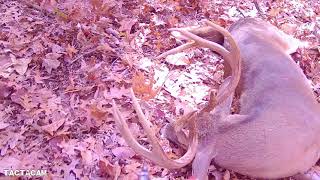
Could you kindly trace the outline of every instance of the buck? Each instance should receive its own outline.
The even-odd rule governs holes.
[[[126,123],[113,101],[113,115],[120,132],[128,144],[139,154],[159,165],[170,169],[179,168],[192,163],[192,173],[194,177],[201,180],[208,178],[207,174],[208,168],[212,161],[224,168],[249,176],[259,178],[281,178],[305,173],[315,164],[320,157],[320,109],[307,79],[300,68],[289,55],[293,44],[288,40],[288,36],[274,26],[261,20],[250,18],[245,18],[234,23],[228,31],[210,21],[206,21],[206,27],[198,28],[175,28],[170,30],[179,32],[190,42],[164,53],[161,57],[184,50],[191,47],[206,47],[220,54],[225,60],[225,80],[218,92],[216,97],[211,96],[208,105],[200,111],[191,113],[186,117],[173,123],[168,130],[173,137],[169,138],[187,146],[187,152],[180,159],[172,159],[168,158],[157,141],[152,125],[144,115],[132,90],[131,95],[136,112],[152,146],[152,152],[141,146],[132,135]],[[240,111],[232,115],[230,111],[234,94],[240,96]],[[189,128],[189,135],[183,134],[180,129],[184,127]],[[220,44],[219,37],[223,36],[226,42],[224,47]]]

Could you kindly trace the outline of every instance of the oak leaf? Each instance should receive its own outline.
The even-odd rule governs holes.
[[[138,71],[134,76],[132,80],[132,87],[134,92],[138,95],[142,96],[143,99],[146,100],[150,99],[155,97],[157,93],[157,90],[153,90],[153,86],[155,82],[153,74],[149,80],[147,79],[146,78],[143,73]]]

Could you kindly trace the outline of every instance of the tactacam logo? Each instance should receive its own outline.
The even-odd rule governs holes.
[[[16,170],[4,169],[4,175],[7,176],[46,176],[47,174],[47,170],[32,170],[30,169],[26,170],[28,169],[23,170],[23,169]]]

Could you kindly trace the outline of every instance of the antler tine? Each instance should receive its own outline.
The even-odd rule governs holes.
[[[121,115],[113,100],[113,113],[115,118],[116,124],[120,132],[123,136],[129,146],[137,153],[141,155],[155,163],[159,165],[167,168],[172,169],[180,168],[190,163],[193,159],[195,155],[198,143],[198,138],[195,132],[195,124],[193,123],[190,127],[190,134],[191,142],[189,143],[189,147],[187,151],[181,158],[174,160],[168,158],[162,149],[160,144],[159,144],[155,135],[152,129],[152,125],[150,121],[145,117],[137,100],[132,89],[130,89],[130,93],[133,103],[133,105],[137,113],[139,121],[146,132],[148,138],[152,146],[152,151],[150,151],[139,144],[130,131],[127,124]]]
[[[187,43],[186,43],[177,47],[167,51],[156,57],[156,59],[160,59],[169,55],[177,53],[182,51],[186,49],[188,49],[197,45],[193,42],[189,42]]]
[[[212,30],[211,26],[200,27],[198,26],[193,26],[189,27],[179,28],[179,29],[185,30],[200,36],[205,36],[208,34],[209,34],[213,37],[209,37],[209,40],[216,41],[220,41],[220,38],[216,32],[212,31]],[[186,43],[177,47],[167,51],[156,57],[156,59],[159,59],[167,56],[173,54],[177,53],[190,48],[198,46],[197,45],[197,44],[193,42],[189,42],[187,43]],[[189,38],[186,38],[182,37],[182,38],[187,39]],[[171,31],[173,31],[172,29]],[[170,32],[170,29],[169,30]]]
[[[221,45],[214,42],[209,41],[202,38],[182,28],[172,28],[168,30],[171,31],[177,31],[181,33],[182,35],[186,37],[190,40],[191,40],[195,41],[198,46],[207,47],[209,48],[208,46],[208,42],[210,42],[210,50],[211,49],[222,55],[228,54],[228,50],[227,50],[222,46]]]
[[[232,69],[231,81],[225,91],[217,96],[216,100],[216,104],[219,104],[223,102],[229,96],[234,92],[238,84],[240,79],[241,67],[240,51],[236,43],[233,39],[230,33],[221,27],[215,24],[208,21],[207,20],[208,25],[220,32],[226,37],[229,42],[231,46],[231,50],[230,52],[227,50],[222,46],[214,42],[209,41],[183,29],[176,29],[178,28],[171,29],[179,32],[184,36],[194,41],[197,45],[209,48],[214,51],[215,51],[221,55],[227,62],[231,67]],[[215,105],[211,107],[211,111],[213,109]]]
[[[116,125],[119,130],[121,133],[121,134],[126,141],[129,146],[136,151],[140,150],[139,151],[139,153],[145,157],[148,157],[152,155],[151,151],[150,151],[139,144],[135,138],[130,131],[128,126],[127,124],[121,115],[120,111],[119,110],[116,105],[115,101],[113,99],[112,103],[113,109],[113,115],[115,119]]]
[[[212,22],[208,20],[205,20],[205,23],[213,28],[217,30],[225,36],[225,37],[228,41],[231,47],[231,49],[230,53],[233,55],[237,55],[239,57],[235,60],[230,60],[229,64],[232,68],[234,70],[238,70],[240,71],[241,67],[240,50],[237,44],[234,40],[231,34],[225,29]],[[240,73],[241,72],[236,72],[236,73]]]

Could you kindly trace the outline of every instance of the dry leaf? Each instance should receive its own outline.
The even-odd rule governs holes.
[[[180,65],[189,65],[190,63],[189,58],[188,58],[186,53],[182,52],[180,53],[179,53],[167,56],[166,58],[166,62],[168,62],[170,64],[179,66]]]
[[[269,15],[273,17],[277,16],[280,12],[281,10],[281,8],[273,8],[269,11]]]
[[[5,77],[3,78],[8,78],[10,75],[14,70],[14,68],[12,66],[13,64],[11,59],[10,56],[4,55],[0,55],[0,76]]]
[[[18,58],[20,59],[15,59],[17,60],[13,61],[14,65],[14,68],[17,73],[21,75],[24,75],[27,70],[28,66],[31,61],[31,58]]]
[[[113,155],[114,155],[119,159],[125,159],[132,158],[135,154],[135,153],[131,148],[127,147],[117,147],[113,149],[112,150]]]
[[[118,30],[121,31],[129,32],[134,24],[137,22],[137,19],[127,18],[125,19],[123,19],[120,23],[121,26],[120,26]]]
[[[141,164],[137,162],[133,163],[131,163],[125,166],[123,170],[124,170],[124,172],[129,174],[130,173],[135,173],[142,170],[139,168],[141,168]]]
[[[110,46],[108,43],[102,43],[104,44],[100,44],[97,48],[97,50],[105,52],[115,52],[115,50],[111,47]]]
[[[78,50],[74,48],[76,47],[74,47],[69,44],[68,43],[66,50],[66,51],[68,55],[68,56],[72,58],[74,54],[75,54],[79,51]]]
[[[22,160],[11,156],[7,156],[1,159],[0,160],[0,170],[2,173],[4,169],[17,169],[21,168]]]
[[[56,131],[64,124],[65,120],[64,118],[61,119],[56,121],[50,124],[43,126],[41,126],[41,128],[52,136],[53,136],[54,132]]]
[[[81,152],[81,156],[83,160],[84,164],[89,165],[87,166],[91,166],[94,162],[93,163],[93,158],[92,151],[88,150],[82,150]]]
[[[139,95],[143,97],[142,98],[146,100],[149,99],[154,98],[157,92],[157,90],[153,90],[153,86],[155,82],[153,75],[148,81],[145,77],[143,73],[138,71],[134,76],[132,80],[132,87],[134,92]]]
[[[10,125],[9,123],[0,122],[0,130],[4,129]]]
[[[48,53],[45,58],[42,63],[42,66],[46,69],[48,73],[51,73],[52,69],[55,69],[59,67],[60,65],[60,61],[56,60],[60,57],[61,57],[61,54],[55,53]]]
[[[85,35],[81,29],[80,29],[77,35],[77,40],[81,43],[83,44],[87,42],[88,41]]]
[[[0,82],[0,100],[6,98],[13,92],[13,88],[9,86],[5,83],[4,82]]]
[[[99,171],[99,175],[100,173],[103,177],[105,175],[103,174],[108,174],[110,176],[114,177],[115,180],[118,179],[119,176],[121,172],[121,168],[118,164],[112,165],[107,159],[103,158],[98,162]]]
[[[128,96],[129,92],[128,89],[126,89],[122,86],[120,89],[115,87],[111,87],[108,93],[108,90],[105,90],[103,93],[105,99],[107,99],[111,100],[115,98],[118,99],[120,99],[125,96]]]
[[[65,53],[65,49],[59,45],[57,44],[52,43],[50,46],[51,46],[52,53],[62,54]]]
[[[138,63],[139,70],[140,69],[141,69],[147,72],[150,72],[150,69],[156,65],[154,63],[150,58],[144,57],[140,59]]]
[[[295,31],[296,33],[297,25],[295,24],[289,23],[285,23],[281,25],[280,28],[282,30],[286,33],[289,34],[294,34]]]
[[[100,109],[98,109],[100,108],[96,106],[98,105],[91,105],[90,108],[90,114],[95,118],[99,120],[100,120],[104,119],[107,113],[107,112]]]
[[[227,170],[226,170],[223,177],[223,180],[230,180],[230,172]]]

